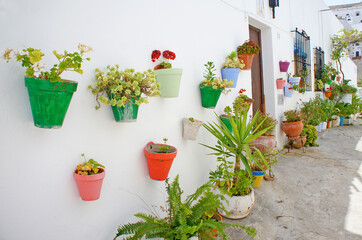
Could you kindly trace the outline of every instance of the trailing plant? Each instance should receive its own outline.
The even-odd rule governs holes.
[[[182,201],[183,190],[179,187],[179,176],[177,175],[172,183],[166,180],[166,191],[168,195],[167,200],[167,216],[164,218],[160,218],[154,215],[143,213],[138,213],[134,215],[142,220],[135,223],[130,223],[118,226],[118,231],[114,239],[126,235],[132,235],[125,239],[140,239],[144,236],[146,239],[157,238],[162,238],[168,240],[174,240],[178,239],[185,240],[189,239],[194,236],[198,236],[201,234],[203,239],[215,239],[213,230],[217,230],[218,239],[227,239],[228,237],[224,230],[225,227],[236,227],[244,229],[253,238],[256,234],[256,229],[249,227],[245,227],[237,224],[221,222],[209,217],[216,213],[217,208],[222,208],[221,199],[225,199],[221,194],[214,194],[211,190],[212,186],[209,182],[201,186],[192,194],[186,197],[185,201]]]
[[[159,59],[161,55],[161,51],[159,50],[154,50],[151,55],[151,59],[154,63],[157,59],[160,63],[156,66],[155,66],[154,70],[172,68],[172,63],[171,65],[170,60],[174,60],[176,58],[176,54],[174,52],[167,50],[163,51],[162,55],[163,59],[164,60],[159,60]]]
[[[53,65],[53,66],[49,71],[45,71],[45,65],[41,58],[45,55],[40,49],[28,48],[20,50],[6,49],[5,53],[3,54],[3,58],[8,62],[13,58],[15,58],[17,62],[21,62],[22,66],[26,68],[26,76],[32,78],[47,79],[51,82],[56,82],[61,80],[60,76],[63,72],[68,71],[73,71],[83,75],[82,64],[85,60],[90,61],[90,58],[83,58],[84,53],[87,53],[93,49],[83,44],[79,44],[78,47],[79,52],[71,53],[65,50],[63,54],[57,53],[54,49],[53,53],[59,62],[59,63]]]
[[[221,68],[238,68],[242,69],[245,65],[246,64],[241,63],[238,58],[237,53],[234,51],[230,53],[226,59],[227,60],[223,63],[223,67]]]
[[[287,120],[283,122],[297,122],[302,120],[302,115],[300,111],[296,110],[289,110],[285,112],[284,111],[284,115],[286,119]]]
[[[256,43],[250,40],[248,40],[244,42],[243,45],[242,45],[237,48],[237,52],[239,55],[244,54],[248,54],[255,55],[259,53],[260,51],[260,46]]]
[[[100,169],[101,168],[105,168],[104,166],[93,159],[89,159],[88,162],[84,154],[80,155],[83,156],[85,161],[84,162],[83,164],[78,164],[75,172],[80,175],[93,175],[98,173]]]
[[[203,86],[208,86],[213,88],[214,89],[222,88],[226,93],[225,88],[229,87],[233,85],[233,81],[232,80],[228,82],[227,81],[226,79],[222,80],[220,77],[216,78],[215,70],[216,72],[215,66],[213,62],[208,62],[205,64],[204,65],[206,68],[204,75],[205,80],[201,81],[201,84],[205,85]]]
[[[305,135],[307,140],[306,141],[305,146],[319,146],[316,142],[316,141],[318,137],[318,133],[315,127],[311,125],[305,125],[303,128],[301,135]]]
[[[133,69],[126,69],[122,71],[119,70],[119,64],[114,66],[107,66],[107,71],[105,72],[97,68],[96,71],[96,83],[88,86],[96,97],[97,104],[96,109],[99,109],[101,106],[100,102],[107,105],[123,107],[127,104],[133,103],[132,99],[134,100],[134,104],[139,105],[143,103],[148,103],[148,97],[161,95],[159,90],[160,84],[156,83],[155,74],[151,69],[143,72],[137,72]]]
[[[256,121],[254,125],[254,129],[259,126],[259,130],[268,129],[263,135],[264,136],[271,136],[275,129],[275,127],[278,122],[277,120],[269,116],[269,114],[264,113],[260,113],[256,119]]]

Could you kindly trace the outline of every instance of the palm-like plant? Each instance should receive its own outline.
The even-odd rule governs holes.
[[[254,228],[241,226],[242,225],[221,222],[209,217],[213,215],[221,204],[220,200],[225,198],[221,195],[211,192],[212,185],[207,183],[198,188],[194,194],[188,196],[185,202],[182,202],[181,197],[183,192],[179,185],[179,178],[178,174],[170,185],[167,178],[166,183],[166,189],[168,196],[167,202],[168,208],[168,216],[161,219],[155,216],[142,213],[135,214],[141,221],[135,223],[131,223],[119,226],[115,239],[123,235],[133,235],[125,239],[141,239],[144,235],[146,239],[155,238],[162,238],[172,240],[181,239],[186,240],[194,236],[200,235],[203,239],[215,239],[215,230],[217,230],[217,235],[227,240],[227,236],[223,229],[229,226],[239,227],[245,230],[252,238],[256,233]]]

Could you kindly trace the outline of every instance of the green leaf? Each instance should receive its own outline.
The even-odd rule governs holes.
[[[31,63],[34,64],[37,62],[41,61],[43,55],[44,57],[44,55],[41,51],[37,50],[34,50],[36,51],[29,52],[29,58]]]

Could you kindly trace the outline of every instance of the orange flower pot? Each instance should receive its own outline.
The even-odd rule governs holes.
[[[162,144],[156,144],[152,142],[149,142],[144,149],[144,151],[147,161],[149,170],[150,178],[154,180],[158,180],[161,181],[165,180],[168,176],[169,171],[172,165],[173,161],[177,154],[177,149],[174,147],[168,145]],[[160,147],[162,147],[163,146],[169,146],[169,153],[160,153],[158,152]]]
[[[324,94],[325,92],[325,96],[329,98],[330,96],[331,98],[332,91],[325,91]]]
[[[262,152],[268,150],[267,146],[271,148],[277,147],[276,146],[276,140],[274,135],[269,135],[271,136],[261,136],[252,141],[250,144],[252,144],[252,147],[256,147],[258,149]],[[254,151],[256,150],[252,149],[250,150]]]
[[[96,200],[100,198],[101,191],[103,180],[105,176],[105,170],[100,168],[98,174],[90,175],[80,175],[76,173],[77,169],[74,173],[74,177],[76,181],[82,200],[87,201],[92,201]]]
[[[246,65],[241,69],[246,70],[251,69],[252,64],[254,55],[248,54],[240,54],[242,55],[238,55],[238,59],[243,63]]]
[[[303,122],[301,121],[297,121],[299,122],[283,122],[282,125],[282,129],[286,135],[290,138],[297,138],[301,133],[303,129]]]

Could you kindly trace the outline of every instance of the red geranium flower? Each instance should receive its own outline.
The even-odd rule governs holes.
[[[239,94],[242,94],[247,91],[244,89],[240,89],[239,92]]]
[[[174,60],[176,58],[176,54],[173,52],[169,51],[169,56],[171,60]]]
[[[155,59],[159,59],[160,55],[161,57],[161,52],[158,50],[154,50],[152,53],[151,58],[154,63],[155,61]]]
[[[167,50],[163,52],[163,57],[166,59],[170,59],[170,52],[171,51]]]

